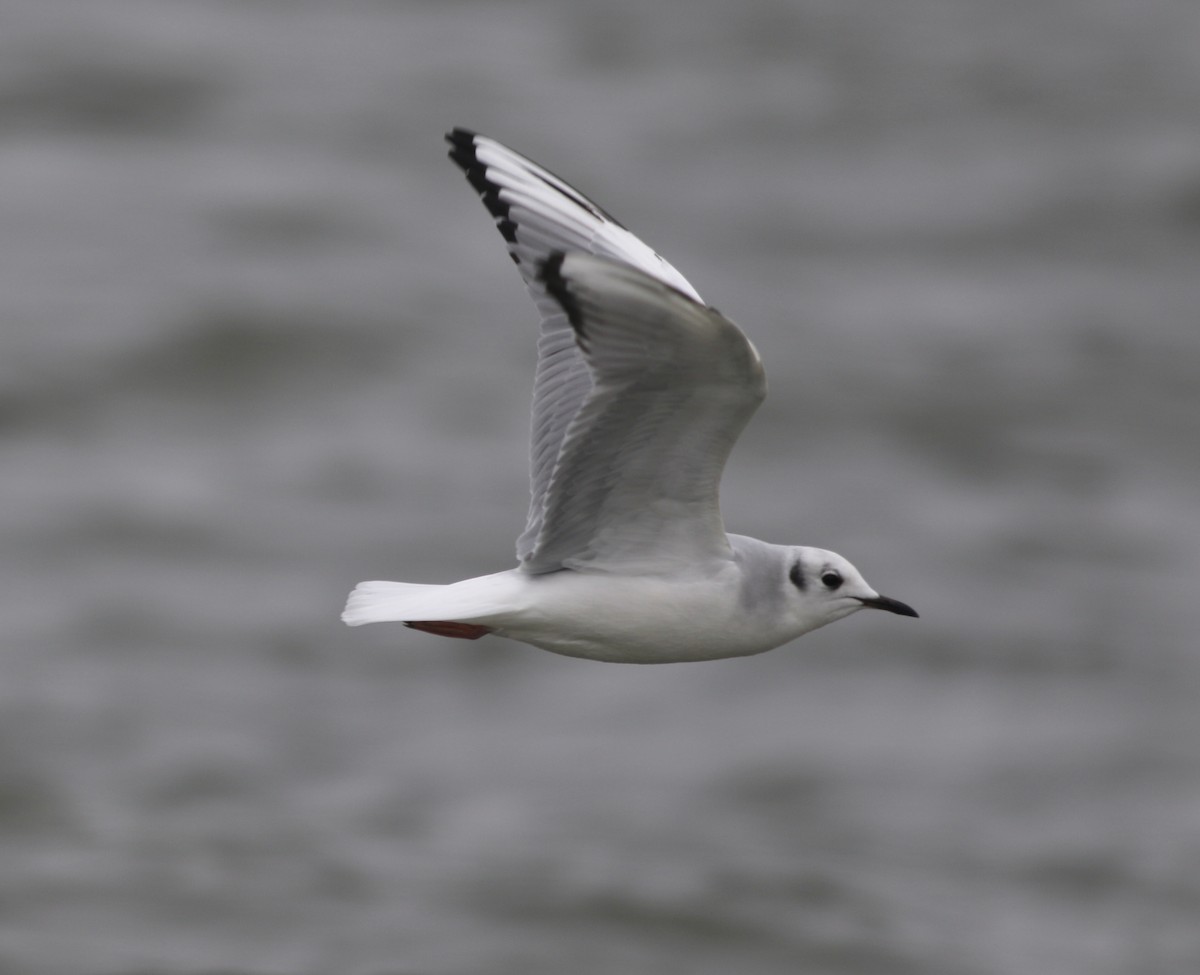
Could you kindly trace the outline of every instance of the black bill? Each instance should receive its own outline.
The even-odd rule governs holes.
[[[898,600],[883,596],[878,596],[871,598],[863,598],[859,601],[866,607],[882,610],[907,617],[919,618],[919,614],[910,606]]]

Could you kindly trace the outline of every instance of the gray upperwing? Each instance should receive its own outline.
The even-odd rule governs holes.
[[[546,169],[493,140],[458,127],[447,134],[451,159],[462,169],[494,219],[542,317],[534,391],[531,439],[531,501],[526,527],[517,542],[518,559],[529,559],[543,525],[546,497],[567,429],[592,390],[592,380],[564,310],[547,292],[537,270],[554,251],[578,251],[607,257],[632,266],[700,301],[694,289],[679,272],[593,202]]]
[[[593,388],[569,423],[548,489],[541,529],[522,567],[537,574],[562,568],[643,571],[732,557],[719,510],[719,483],[730,449],[765,395],[765,378],[758,353],[734,323],[673,287],[630,265],[579,253],[555,253],[544,263],[541,274],[548,293],[562,306],[592,376]]]

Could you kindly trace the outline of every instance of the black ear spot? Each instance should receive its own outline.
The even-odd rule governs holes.
[[[821,580],[824,586],[831,590],[836,590],[844,581],[840,573],[834,570],[827,570],[821,575]]]
[[[798,560],[791,568],[789,574],[789,579],[796,588],[802,591],[806,590],[807,584],[801,563]]]

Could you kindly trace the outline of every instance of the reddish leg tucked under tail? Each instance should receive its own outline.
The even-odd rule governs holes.
[[[414,629],[445,637],[475,640],[491,632],[491,628],[470,623],[450,621],[405,621],[404,625]]]

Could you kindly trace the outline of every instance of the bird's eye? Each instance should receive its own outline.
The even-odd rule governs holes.
[[[824,586],[832,591],[836,589],[843,583],[843,577],[837,571],[829,570],[822,574],[821,579]]]

